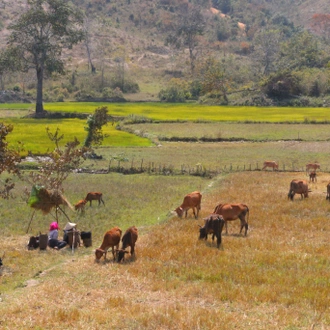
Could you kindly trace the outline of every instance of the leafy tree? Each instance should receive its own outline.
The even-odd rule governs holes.
[[[61,57],[62,49],[69,48],[84,39],[84,33],[82,28],[83,18],[82,14],[77,10],[72,7],[64,0],[27,0],[28,9],[11,24],[8,28],[12,31],[8,39],[8,44],[7,53],[16,55],[11,57],[11,63],[15,63],[12,69],[26,71],[31,68],[36,69],[37,84],[36,115],[40,116],[44,113],[43,104],[43,80],[46,74],[56,73],[64,74],[64,63]]]
[[[280,43],[282,39],[282,35],[280,30],[270,28],[268,29],[263,29],[255,35],[254,42],[254,50],[253,57],[261,64],[262,68],[262,75],[269,75],[272,71],[276,70],[275,65],[278,59],[280,52]]]
[[[19,154],[19,150],[14,150],[8,147],[8,142],[6,141],[7,137],[13,130],[13,125],[7,125],[3,123],[0,123],[0,174],[6,171],[12,174],[20,174],[19,168],[16,166],[20,163],[21,159]],[[0,188],[0,197],[7,199],[9,198],[11,189],[13,189],[15,184],[11,182],[11,179],[7,178],[4,183],[3,187]]]
[[[85,129],[88,133],[84,143],[84,146],[89,148],[93,145],[99,145],[102,143],[104,136],[102,132],[102,127],[107,124],[108,120],[108,108],[104,106],[102,107],[98,107],[92,115],[88,116],[87,123],[87,127],[85,127]]]
[[[303,31],[296,34],[286,42],[282,43],[281,48],[281,58],[280,63],[281,68],[290,69],[294,69],[306,67],[317,67],[322,66],[322,54],[319,47],[317,38],[307,31]]]
[[[216,58],[207,58],[205,62],[202,66],[200,70],[200,80],[202,92],[204,94],[211,94],[215,95],[222,96],[225,102],[228,103],[228,99],[227,96],[228,92],[231,88],[231,80],[226,72],[226,67],[225,63],[215,59]]]
[[[198,37],[204,33],[206,23],[199,6],[188,6],[184,12],[180,12],[179,17],[176,18],[176,22],[174,25],[173,33],[167,36],[166,42],[178,48],[188,47],[190,60],[191,72],[194,73],[195,66],[195,62],[197,57],[197,47],[199,42]]]

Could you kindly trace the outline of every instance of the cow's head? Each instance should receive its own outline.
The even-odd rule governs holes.
[[[117,249],[116,251],[118,254],[118,263],[119,263],[123,260],[126,253],[130,253],[129,252],[123,249]]]
[[[99,248],[95,250],[95,255],[96,261],[99,261],[101,258],[105,253],[105,251]]]
[[[200,235],[199,234],[199,239],[205,239],[206,237],[206,230],[205,226],[201,227],[203,226],[198,226],[200,227],[199,231]]]
[[[183,208],[181,207],[179,207],[175,209],[175,211],[180,218],[182,218],[184,211],[183,213]]]

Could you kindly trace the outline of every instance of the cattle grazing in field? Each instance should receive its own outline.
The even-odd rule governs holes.
[[[316,163],[308,163],[310,164],[306,164],[306,173],[310,171],[309,170],[317,171],[315,170],[320,169],[320,164]]]
[[[202,195],[199,191],[195,191],[186,195],[184,198],[183,202],[179,207],[174,210],[181,219],[183,215],[185,212],[185,217],[187,217],[187,213],[189,209],[192,209],[196,220],[201,209],[201,203]],[[196,213],[195,211],[196,208]]]
[[[129,252],[125,250],[128,247],[130,247],[130,252],[132,258],[135,254],[135,245],[138,238],[138,230],[135,226],[131,226],[133,227],[128,228],[121,239],[122,243],[121,249],[117,249],[118,255],[118,262],[120,262],[124,259],[125,253],[129,253]]]
[[[75,210],[79,212],[79,210],[82,214],[84,212],[86,203],[87,203],[87,200],[79,200],[74,206]]]
[[[315,171],[313,171],[309,173],[309,182],[317,182],[317,175]]]
[[[265,161],[263,165],[263,166],[262,170],[266,169],[268,167],[272,168],[274,172],[275,169],[278,170],[278,165],[276,161]]]
[[[89,192],[86,197],[85,199],[87,203],[88,201],[90,202],[90,206],[92,205],[92,201],[95,200],[99,201],[98,202],[98,206],[102,202],[104,206],[105,204],[102,197],[104,195],[100,192]]]
[[[308,189],[308,184],[306,180],[301,180],[295,179],[291,181],[288,196],[289,199],[293,200],[295,194],[299,194],[301,195],[301,199],[306,198],[308,198],[308,192],[310,192],[309,187]]]
[[[327,185],[327,191],[326,200],[329,200],[330,202],[330,181]]]
[[[211,214],[206,218],[204,218],[204,227],[200,226],[199,233],[200,231],[199,239],[203,239],[207,240],[208,233],[209,234],[213,234],[212,239],[213,241],[215,236],[217,239],[217,248],[219,248],[221,244],[222,239],[221,236],[223,228],[225,222],[222,216],[217,214]]]
[[[214,214],[218,214],[222,216],[225,222],[226,230],[226,234],[228,234],[227,223],[227,221],[231,221],[233,220],[240,219],[241,225],[240,234],[242,231],[244,227],[245,229],[245,236],[247,235],[248,227],[248,225],[249,209],[247,205],[240,203],[228,204],[230,203],[227,203],[223,204],[218,204],[215,208],[213,212]]]
[[[95,250],[95,256],[97,261],[99,261],[104,254],[104,260],[106,260],[106,258],[107,252],[110,247],[112,248],[113,259],[115,260],[115,246],[117,250],[119,247],[122,231],[119,227],[115,227],[105,233],[102,244],[99,248]]]

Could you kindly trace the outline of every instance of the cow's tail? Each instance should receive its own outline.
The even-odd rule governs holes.
[[[215,208],[213,212],[215,214],[217,214],[218,210],[220,210],[220,209],[222,205],[223,204],[218,204]]]
[[[246,217],[246,221],[248,224],[249,216],[249,209],[247,205],[245,205],[246,209],[247,219]]]

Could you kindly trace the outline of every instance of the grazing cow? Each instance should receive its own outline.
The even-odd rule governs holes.
[[[311,172],[309,174],[309,182],[317,182],[317,175],[315,171]]]
[[[138,230],[135,226],[131,226],[133,227],[128,228],[124,234],[121,240],[122,241],[122,245],[121,249],[117,250],[118,252],[118,262],[121,262],[124,258],[125,253],[130,253],[124,249],[130,246],[130,252],[131,256],[134,256],[135,254],[135,245],[138,238]]]
[[[299,180],[295,179],[291,181],[288,196],[289,199],[293,200],[295,194],[299,194],[301,195],[301,199],[306,198],[308,198],[308,192],[310,192],[310,190],[308,188],[308,184],[306,180]]]
[[[85,209],[85,205],[87,202],[87,200],[79,200],[74,206],[75,210],[79,212],[80,210],[81,212],[82,213],[83,213]]]
[[[243,228],[245,228],[245,236],[247,235],[248,227],[248,225],[249,209],[247,205],[239,203],[234,204],[230,204],[226,203],[227,204],[218,204],[215,208],[213,213],[216,214],[222,215],[223,218],[225,222],[226,230],[226,234],[228,234],[227,223],[227,221],[231,221],[233,220],[240,219],[241,225],[240,233],[241,233]],[[247,216],[247,219],[244,218]]]
[[[95,200],[99,201],[98,202],[98,206],[102,202],[104,206],[105,204],[102,198],[102,193],[100,192],[89,192],[86,197],[85,199],[87,203],[88,201],[90,202],[90,206],[92,205],[92,201]]]
[[[268,167],[272,168],[274,172],[275,169],[278,170],[278,164],[274,161],[265,161],[263,165],[264,165],[262,169],[263,170],[267,168]]]
[[[201,210],[201,203],[202,195],[199,191],[195,191],[185,196],[183,202],[179,207],[174,210],[181,219],[183,215],[185,212],[185,216],[187,219],[187,213],[190,208],[194,211],[193,212],[195,219],[197,219],[199,211]],[[196,207],[196,211],[195,213],[195,209]]]
[[[327,191],[326,200],[329,200],[330,202],[330,181],[327,186]]]
[[[221,240],[221,235],[225,222],[222,216],[217,214],[211,214],[206,218],[204,218],[204,227],[200,226],[199,232],[200,231],[199,239],[203,239],[207,240],[208,233],[209,234],[213,234],[212,239],[213,240],[214,240],[214,236],[217,237],[217,248],[219,248],[221,244],[222,238]]]
[[[308,163],[310,164],[306,164],[306,173],[310,170],[317,171],[315,170],[320,169],[320,164],[316,163]]]
[[[118,249],[122,233],[122,231],[119,227],[115,227],[105,233],[102,244],[99,248],[95,250],[95,253],[96,261],[99,261],[104,254],[104,260],[106,260],[106,255],[109,248],[111,247],[114,260],[115,260],[115,250],[114,248]]]

